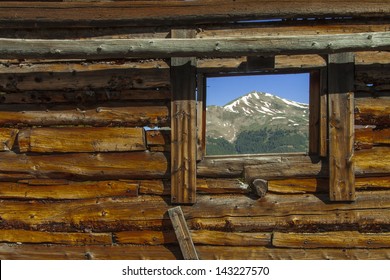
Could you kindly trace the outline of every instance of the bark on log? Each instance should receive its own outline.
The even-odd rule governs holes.
[[[144,126],[148,125],[167,126],[170,120],[169,113],[169,108],[166,106],[143,106],[143,104],[127,103],[124,102],[120,103],[108,103],[96,104],[88,106],[54,105],[41,106],[35,105],[0,105],[0,126],[14,126],[18,127],[25,126],[44,126],[69,125],[108,126]]]
[[[104,179],[161,179],[169,176],[169,158],[166,154],[160,153],[140,152],[106,153],[89,154],[87,153],[78,153],[28,156],[23,154],[16,154],[12,152],[3,152],[0,157],[0,179],[2,174],[20,174],[19,179],[31,178],[31,175],[36,178],[69,179],[87,179],[91,180]]]
[[[378,32],[376,33],[363,33],[328,35],[282,36],[269,36],[246,38],[229,38],[185,39],[181,38],[159,39],[127,39],[117,40],[113,39],[99,40],[40,40],[18,39],[0,39],[0,58],[7,59],[95,59],[124,58],[133,57],[156,58],[183,57],[223,57],[247,55],[305,54],[326,54],[338,52],[371,51],[387,50],[390,46],[390,32]]]
[[[144,128],[120,128],[118,127],[112,128],[68,127],[62,127],[60,128],[34,128],[21,130],[18,136],[18,140],[20,152],[32,152],[45,153],[58,152],[62,153],[71,152],[110,152],[139,151],[146,150],[146,146],[144,132]]]
[[[336,232],[312,233],[291,233],[273,232],[272,245],[276,247],[293,248],[348,248],[352,249],[357,248],[364,248],[368,249],[373,248],[390,248],[390,233],[361,233],[354,231],[334,231]]]
[[[355,149],[370,149],[374,146],[383,145],[389,145],[390,143],[390,130],[389,128],[381,129],[377,130],[369,127],[367,128],[361,128],[355,129]]]
[[[88,26],[92,27],[107,26],[149,26],[180,25],[210,22],[223,22],[230,21],[290,18],[356,17],[386,17],[390,15],[390,7],[388,3],[381,1],[364,0],[354,1],[326,1],[316,0],[308,2],[304,0],[263,2],[247,0],[228,2],[221,0],[213,0],[211,1],[165,1],[161,2],[139,1],[121,1],[93,3],[89,2],[63,2],[59,3],[43,2],[36,2],[32,5],[28,2],[2,2],[0,6],[0,25],[6,27],[34,27],[38,28],[47,27],[63,27],[65,23],[67,27],[83,27]],[[79,16],[81,9],[84,17]]]

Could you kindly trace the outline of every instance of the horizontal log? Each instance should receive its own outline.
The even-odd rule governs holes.
[[[390,143],[390,129],[387,129],[389,128],[375,130],[371,127],[367,127],[365,128],[361,128],[355,129],[355,149],[370,148],[374,146],[381,145],[389,145]]]
[[[17,243],[29,243],[52,244],[81,245],[86,245],[101,244],[112,245],[112,235],[107,233],[80,233],[58,232],[42,232],[38,231],[16,230],[0,230],[0,242]]]
[[[210,1],[162,1],[164,2],[138,1],[90,2],[63,2],[59,3],[43,2],[3,2],[0,6],[0,24],[4,27],[63,27],[65,23],[67,27],[102,26],[154,26],[191,24],[209,22],[220,22],[244,20],[255,20],[275,18],[297,18],[340,17],[387,17],[390,13],[390,8],[387,2],[362,0],[356,1],[325,1],[317,0],[309,2],[303,0],[297,1],[277,1],[261,3],[251,0],[247,0],[228,2],[220,0]],[[78,16],[81,9],[83,13],[83,17]]]
[[[307,178],[301,179],[292,178],[290,179],[272,180],[268,181],[268,191],[276,193],[292,193],[308,193],[323,192],[327,192],[329,187],[329,181],[325,179]],[[386,189],[390,188],[390,179],[389,175],[384,177],[369,177],[363,178],[357,177],[355,180],[355,188],[358,190],[367,190],[382,189]]]
[[[39,183],[35,180],[25,180],[17,183],[7,182],[0,182],[0,198],[11,199],[41,199],[50,200],[54,199],[58,200],[73,199],[84,199],[108,197],[137,196],[138,192],[139,184],[135,183],[120,181],[73,182],[64,180],[39,180]]]
[[[383,98],[355,98],[355,124],[360,125],[375,125],[384,126],[390,124],[390,98],[385,97]]]
[[[124,245],[120,246],[116,245],[110,246],[95,245],[83,246],[44,245],[28,244],[18,245],[1,243],[0,246],[0,259],[5,260],[50,260],[54,259],[61,260],[85,260],[89,259],[98,260],[169,260],[182,259],[182,255],[178,246],[142,246]],[[382,260],[390,258],[390,254],[388,249],[329,249],[325,248],[317,249],[297,249],[271,248],[263,246],[241,247],[219,246],[204,246],[198,245],[196,249],[201,260],[235,260],[239,259],[254,260],[258,260],[262,259],[267,260],[336,260]]]
[[[10,92],[17,92],[31,90],[83,90],[90,91],[94,89],[119,90],[122,89],[145,89],[169,86],[169,73],[167,69],[161,68],[161,64],[166,67],[165,63],[158,62],[150,63],[134,63],[128,62],[108,63],[104,64],[100,63],[94,64],[84,62],[80,63],[69,63],[69,65],[64,63],[23,64],[11,65],[0,67],[0,90]]]
[[[348,248],[352,249],[357,248],[390,248],[390,233],[361,233],[354,231],[333,231],[335,232],[311,233],[291,233],[273,232],[272,245],[276,247],[299,248]]]
[[[291,21],[269,22],[265,21],[261,23],[257,22],[249,23],[230,23],[215,25],[208,25],[202,26],[202,29],[198,30],[197,38],[212,38],[235,37],[271,36],[280,35],[305,35],[328,34],[342,34],[368,32],[384,32],[389,30],[390,26],[389,24],[383,21],[374,21],[364,20],[365,24],[359,24],[359,20],[339,20],[335,19],[329,20],[325,20],[317,19],[310,22],[304,21]]]
[[[119,103],[108,102],[110,103],[93,104],[88,106],[56,105],[47,105],[43,106],[33,105],[8,105],[6,104],[0,105],[0,126],[14,126],[18,127],[27,126],[45,126],[68,125],[109,126],[142,126],[151,125],[166,126],[169,122],[169,110],[167,106],[149,106],[141,104],[123,102]]]
[[[7,128],[0,128],[0,151],[8,151],[12,150],[18,131],[17,129]]]
[[[295,249],[273,248],[257,246],[253,247],[225,247],[203,246],[197,246],[197,250],[199,254],[200,259],[204,259],[221,260],[221,259],[232,260],[242,259],[249,260],[330,260],[364,260],[387,259],[390,257],[388,249],[369,249],[371,250],[363,249],[329,249],[325,248],[317,249]]]
[[[92,154],[84,153],[55,154],[51,155],[31,155],[17,154],[10,152],[3,152],[0,158],[0,179],[2,174],[21,174],[20,179],[26,179],[24,175],[43,179],[47,178],[58,179],[90,179],[95,180],[104,179],[146,179],[150,178],[159,179],[167,177],[169,174],[168,168],[169,162],[167,155],[162,153],[141,152],[103,153]]]
[[[171,95],[169,90],[163,88],[157,90],[153,89],[133,90],[110,90],[107,88],[103,90],[95,89],[80,91],[35,91],[11,92],[4,93],[0,98],[0,103],[5,104],[15,104],[19,103],[26,104],[33,104],[38,103],[38,104],[61,103],[72,103],[81,104],[101,102],[116,101],[120,100],[125,101],[131,100],[134,101],[165,100],[169,100]]]
[[[122,128],[116,127],[106,128],[100,127],[96,128],[86,127],[63,127],[59,128],[38,128],[24,129],[19,132],[18,139],[20,152],[36,152],[40,153],[61,152],[108,152],[139,151],[146,150],[146,144],[143,128]]]
[[[200,161],[197,166],[197,174],[199,177],[222,178],[230,177],[231,178],[237,178],[242,177],[244,170],[245,166],[254,165],[276,165],[280,164],[284,161],[300,162],[305,161],[310,161],[307,156],[302,155],[292,154],[278,155],[272,154],[270,155],[263,155],[259,156],[253,155],[228,156],[218,157],[209,156]],[[320,158],[313,158],[313,162],[318,162]]]
[[[95,39],[75,40],[43,40],[21,39],[0,39],[0,58],[7,59],[32,59],[41,58],[74,59],[80,58],[93,59],[101,59],[131,57],[162,58],[173,57],[185,57],[194,56],[199,57],[212,56],[219,57],[247,55],[303,54],[310,54],[358,51],[381,50],[387,50],[390,46],[390,32],[378,32],[376,33],[362,33],[330,35],[280,36],[271,36],[239,38],[178,39],[174,38],[164,39],[127,39],[117,40],[113,39],[99,40]]]
[[[201,244],[204,245],[233,246],[254,246],[271,245],[271,233],[250,233],[228,232],[201,230],[191,230],[191,237],[195,245]],[[126,232],[118,232],[114,234],[116,241],[121,244],[130,244],[157,245],[174,244],[178,243],[176,236],[173,231],[128,231]]]
[[[108,246],[107,245],[101,246],[97,245],[77,246],[51,245],[26,244],[20,245],[8,244],[0,243],[0,258],[10,260],[92,260],[123,260],[127,259],[132,260],[146,260],[150,259],[159,260],[167,260],[182,259],[181,253],[179,247],[159,246],[142,246],[124,245],[120,246],[116,245]]]
[[[310,194],[280,195],[269,193],[259,201],[245,194],[223,195],[199,195],[196,205],[182,207],[188,226],[192,229],[202,229],[228,231],[255,231],[260,232],[277,230],[310,231],[337,229],[371,231],[388,230],[390,222],[390,191],[368,191],[357,193],[356,202],[352,204],[338,203],[330,203],[327,194]],[[165,197],[144,195],[136,197],[101,198],[99,199],[63,201],[26,201],[4,200],[0,211],[1,221],[0,228],[27,229],[33,229],[43,231],[74,231],[88,229],[94,232],[104,232],[136,230],[152,230],[173,229],[167,213],[171,206]]]
[[[250,155],[219,157],[207,157],[198,164],[198,177],[220,178],[222,177],[226,178],[241,177],[244,173],[246,182],[251,182],[255,179],[264,179],[266,180],[299,177],[297,178],[314,177],[319,178],[328,176],[328,165],[326,161],[314,156],[309,156],[297,154],[286,154],[282,155]],[[387,155],[389,154],[386,147],[379,147],[366,151],[356,151],[355,155],[356,167],[355,174],[358,176],[363,176],[367,174],[385,174],[389,173],[390,159]]]

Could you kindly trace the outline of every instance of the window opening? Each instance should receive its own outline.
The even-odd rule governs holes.
[[[309,148],[309,99],[310,73],[300,73],[298,74],[268,74],[245,76],[207,77],[206,82],[206,155],[264,154],[271,153],[293,153],[298,152],[307,153]]]

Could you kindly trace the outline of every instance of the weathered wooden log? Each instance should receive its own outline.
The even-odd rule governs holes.
[[[8,151],[12,150],[18,131],[17,129],[7,128],[0,128],[0,151]]]
[[[253,233],[231,232],[214,231],[204,230],[191,230],[191,236],[195,245],[196,244],[226,246],[262,246],[271,244],[271,233]],[[120,244],[132,244],[155,245],[173,244],[177,243],[175,234],[171,231],[127,231],[125,232],[118,232],[114,234],[116,242]]]
[[[320,178],[328,176],[328,165],[326,161],[314,156],[284,154],[286,155],[242,156],[214,157],[207,157],[198,164],[198,177],[225,178],[241,177],[245,169],[245,178],[248,183],[256,179],[266,179],[264,180],[299,177],[301,178],[308,177],[313,177]],[[376,147],[368,151],[356,151],[355,155],[356,165],[355,172],[356,176],[363,176],[367,174],[385,174],[389,173],[389,165],[390,159],[387,147]]]
[[[131,57],[162,58],[173,57],[203,57],[207,56],[224,57],[246,55],[304,54],[325,54],[337,52],[368,51],[387,50],[390,46],[390,32],[378,32],[376,33],[365,33],[321,35],[287,36],[271,36],[240,38],[225,38],[189,39],[185,38],[155,39],[127,39],[117,40],[113,39],[99,40],[42,40],[20,39],[0,39],[0,58],[25,59],[43,58],[70,59],[84,58],[91,59],[101,59]]]
[[[290,194],[297,193],[308,193],[323,192],[327,192],[329,187],[329,183],[327,179],[315,178],[293,178],[289,179],[272,180],[268,181],[268,188],[269,192]],[[361,178],[357,177],[355,180],[355,188],[358,190],[365,190],[386,189],[390,188],[390,179],[389,175],[384,177],[371,177]]]
[[[312,231],[337,229],[369,231],[388,230],[390,222],[390,195],[390,191],[358,192],[356,202],[352,204],[338,203],[330,203],[328,196],[324,194],[313,194],[277,195],[269,193],[260,201],[244,194],[240,195],[199,195],[198,201],[195,205],[182,207],[190,229],[204,229],[228,231],[256,231],[260,232],[277,230]],[[43,203],[36,201],[26,201],[4,200],[0,211],[1,221],[0,228],[31,229],[53,231],[74,231],[87,229],[98,232],[126,231],[131,230],[152,230],[173,229],[167,214],[170,207],[165,197],[144,195],[139,197],[102,198],[98,199],[63,201],[47,201]]]
[[[165,63],[159,64],[159,62],[149,63],[144,63],[118,62],[118,64],[110,63],[95,63],[97,64],[83,62],[66,64],[58,63],[30,64],[9,65],[9,67],[0,67],[0,90],[10,92],[16,92],[32,90],[83,90],[90,91],[94,89],[119,90],[122,89],[145,89],[169,86],[169,72]]]
[[[103,89],[105,90],[97,89],[80,91],[30,91],[6,93],[0,96],[0,103],[7,104],[32,104],[36,103],[40,104],[57,103],[86,104],[91,103],[111,101],[126,101],[130,100],[135,101],[164,100],[170,100],[170,91],[165,88],[154,90],[156,89],[131,90],[115,90]]]
[[[272,245],[276,247],[299,248],[351,248],[349,249],[358,248],[390,248],[390,233],[361,233],[354,231],[335,231],[333,232],[311,233],[291,233],[273,232]]]
[[[377,125],[384,126],[390,124],[390,98],[355,98],[355,124],[360,125]]]
[[[335,17],[387,17],[390,13],[390,8],[387,2],[362,0],[356,1],[349,0],[341,2],[337,1],[327,1],[315,0],[310,2],[304,1],[285,1],[261,2],[249,0],[228,2],[220,0],[210,1],[163,1],[163,3],[146,1],[130,1],[98,2],[47,2],[36,3],[32,4],[28,2],[3,2],[0,6],[0,22],[3,27],[31,27],[33,22],[35,27],[63,27],[65,22],[67,27],[104,26],[150,26],[191,24],[209,22],[220,22],[246,20],[255,20],[275,18],[312,18]],[[83,13],[83,17],[78,16],[81,9]]]
[[[361,128],[355,129],[355,149],[366,149],[366,148],[370,149],[374,146],[381,145],[389,145],[390,143],[390,129],[388,128],[375,130],[371,127],[367,127],[365,128]]]
[[[59,232],[42,232],[38,231],[16,230],[0,230],[0,242],[19,243],[31,243],[54,244],[79,245],[86,245],[101,244],[112,245],[112,235],[109,233],[81,233]]]
[[[8,244],[0,243],[0,259],[17,260],[35,259],[38,260],[88,260],[92,259],[97,260],[114,260],[135,259],[144,260],[148,259],[163,260],[170,260],[182,258],[181,257],[180,249],[175,246],[141,246],[125,245],[119,246],[115,245],[109,246],[106,245],[102,246],[97,245],[77,246],[51,245],[24,244],[22,245]]]
[[[29,156],[22,154],[16,154],[12,152],[3,152],[0,158],[0,178],[2,174],[21,174],[20,179],[30,178],[31,175],[36,178],[69,179],[90,179],[94,180],[103,179],[146,179],[150,178],[159,179],[169,176],[169,163],[168,156],[162,153],[140,152],[106,153],[99,153],[95,154],[81,153],[42,155]]]
[[[261,179],[255,179],[252,183],[252,184],[254,188],[255,192],[260,198],[265,196],[268,190],[268,181]]]
[[[20,152],[36,152],[40,153],[61,152],[109,152],[132,151],[139,151],[146,150],[146,142],[143,128],[121,128],[117,127],[105,128],[101,127],[97,128],[83,127],[62,127],[60,128],[38,128],[24,129],[19,132],[18,140]]]
[[[178,246],[144,246],[122,245],[104,246],[100,245],[78,246],[48,245],[25,244],[21,245],[7,244],[2,243],[0,246],[0,258],[4,260],[50,260],[54,259],[61,260],[66,260],[70,259],[79,260],[143,260],[153,259],[158,260],[173,260],[181,258],[180,250]],[[221,246],[204,246],[198,245],[197,249],[202,260],[219,260],[228,259],[235,260],[239,259],[256,260],[279,260],[283,259],[298,260],[356,260],[360,259],[365,260],[382,260],[390,258],[390,254],[388,248],[380,249],[335,249],[331,248],[311,249],[297,249],[273,248],[262,246],[243,247]]]
[[[170,145],[170,138],[171,138],[170,134],[170,130],[149,130],[145,132],[146,136],[146,144],[148,148],[152,151],[158,149],[161,151],[169,151],[171,150]]]
[[[138,196],[138,192],[139,184],[135,182],[116,181],[76,182],[61,180],[39,180],[39,183],[35,180],[25,180],[17,183],[7,182],[0,182],[0,198],[13,199],[42,199],[49,200],[54,199],[58,200],[75,199],[85,199],[107,197]]]
[[[37,106],[39,105],[8,105],[6,104],[0,105],[0,126],[44,126],[67,125],[111,126],[139,126],[152,125],[166,126],[169,122],[169,110],[167,106],[143,106],[143,104],[128,103],[122,102],[121,104],[117,103],[104,103],[87,106],[55,105]]]

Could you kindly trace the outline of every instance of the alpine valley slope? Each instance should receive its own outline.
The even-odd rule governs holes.
[[[281,98],[272,94],[254,91],[238,98],[223,106],[207,105],[206,155],[238,154],[271,153],[292,152],[306,152],[308,148],[308,138],[309,108],[308,104],[301,103]]]

